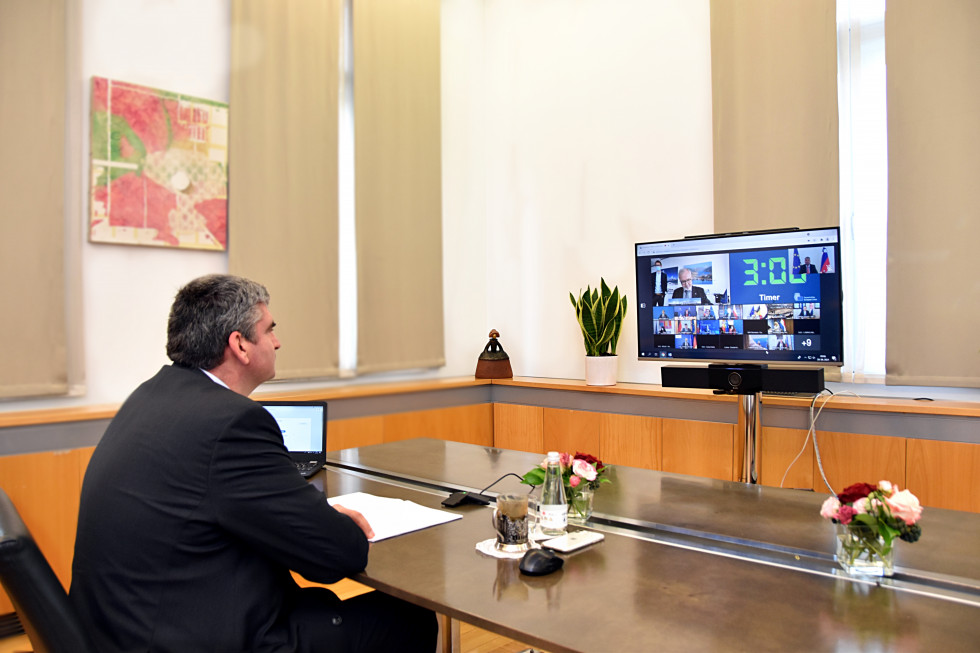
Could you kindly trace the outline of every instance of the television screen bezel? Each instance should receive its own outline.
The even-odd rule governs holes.
[[[711,364],[718,363],[740,365],[763,365],[775,368],[784,367],[842,367],[844,363],[844,304],[840,226],[781,229],[698,235],[679,238],[639,242],[634,244],[634,268],[636,296],[637,354],[638,360],[666,364],[695,364],[700,363]],[[809,234],[824,231],[835,231],[832,263],[837,283],[837,292],[840,299],[839,312],[840,320],[827,326],[838,329],[837,335],[840,346],[837,360],[824,360],[788,359],[771,360],[768,356],[750,357],[732,357],[723,355],[725,350],[713,350],[712,355],[691,357],[684,354],[689,350],[676,348],[671,350],[672,357],[644,356],[641,319],[646,309],[641,309],[641,304],[650,298],[641,295],[640,276],[640,248],[661,245],[677,245],[684,250],[699,242],[703,245],[695,253],[724,253],[746,249],[765,249],[764,241],[758,244],[750,242],[743,248],[737,243],[713,251],[709,242],[730,239],[762,240],[767,236],[782,238],[798,235],[804,238]],[[653,256],[645,253],[641,258],[647,262]],[[796,245],[788,245],[785,249],[791,249]],[[650,326],[646,331],[650,333],[654,330]],[[825,325],[821,322],[821,332]],[[782,244],[775,248],[783,249]]]

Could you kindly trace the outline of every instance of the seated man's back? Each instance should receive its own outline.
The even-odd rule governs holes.
[[[275,422],[261,406],[211,381],[200,370],[166,367],[132,394],[111,424],[91,460],[83,488],[71,593],[72,601],[91,625],[100,650],[292,650],[280,612],[294,586],[288,567],[296,568],[309,578],[330,583],[365,568],[368,546],[363,533],[350,519],[328,507],[324,494],[301,479],[285,450]]]
[[[197,652],[432,651],[437,637],[434,613],[376,591],[342,602],[326,588],[298,588],[289,571],[294,570],[313,582],[330,583],[365,569],[372,530],[363,515],[343,507],[329,505],[323,492],[303,480],[286,450],[281,431],[270,413],[247,396],[260,384],[273,378],[278,343],[267,290],[258,283],[229,275],[209,275],[192,281],[177,293],[168,322],[167,355],[175,362],[133,391],[107,429],[89,462],[82,489],[70,597],[99,652]]]

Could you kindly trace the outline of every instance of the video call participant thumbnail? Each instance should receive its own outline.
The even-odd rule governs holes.
[[[692,300],[696,300],[703,304],[712,304],[703,288],[693,285],[693,273],[691,269],[687,268],[681,268],[678,273],[678,280],[681,286],[672,292],[672,299]]]

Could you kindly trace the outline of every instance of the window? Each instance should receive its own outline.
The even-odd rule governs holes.
[[[341,376],[354,376],[357,364],[357,265],[356,246],[354,156],[353,55],[352,0],[344,0],[343,22],[341,28],[341,79],[338,136],[338,187],[339,209],[338,219],[339,263],[338,291],[339,305],[339,356]]]
[[[838,54],[841,230],[843,243],[844,269],[851,271],[844,277],[845,329],[844,380],[862,380],[882,382],[885,374],[887,201],[888,177],[887,154],[887,113],[884,18],[885,0],[837,0]]]

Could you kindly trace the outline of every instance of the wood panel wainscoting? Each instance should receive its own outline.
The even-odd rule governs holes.
[[[94,447],[78,449],[0,456],[0,485],[9,495],[62,584],[69,588],[82,480]],[[338,449],[419,437],[429,437],[489,446],[493,445],[491,404],[471,405],[329,421],[328,436],[331,447]],[[11,613],[14,607],[5,592],[0,591],[0,615]]]
[[[733,399],[705,391],[668,389],[650,385],[624,384],[608,387],[588,387],[581,381],[542,379],[482,380],[463,378],[380,385],[354,385],[296,392],[270,392],[255,396],[264,399],[321,399],[329,401],[328,447],[341,449],[419,437],[427,437],[541,453],[551,450],[592,452],[607,463],[737,481],[743,452]],[[819,461],[804,418],[809,399],[767,396],[764,422],[768,415],[800,426],[766,425],[761,434],[759,476],[761,484],[828,492],[819,470],[821,462],[830,484],[839,489],[853,482],[887,479],[913,491],[925,505],[980,513],[980,404],[936,401],[925,404],[906,400],[838,398],[823,413],[830,426],[816,431]],[[45,448],[33,430],[68,430],[69,441],[73,425],[108,423],[116,407],[87,407],[0,414],[0,485],[8,492],[64,586],[69,586],[81,482],[96,440],[65,448],[62,443]],[[966,441],[928,437],[951,421],[974,434]],[[8,598],[0,592],[0,615],[13,611]],[[876,427],[875,417],[892,420]]]
[[[923,401],[837,395],[826,407],[812,438],[807,430],[811,398],[765,395],[763,421],[775,413],[777,421],[794,421],[804,428],[764,425],[760,438],[759,482],[764,485],[829,492],[820,471],[821,464],[830,484],[838,490],[852,483],[887,479],[915,493],[924,505],[980,513],[980,404],[960,401]],[[545,453],[549,448],[595,453],[605,462],[735,481],[739,480],[743,446],[732,397],[718,396],[703,390],[665,389],[658,386],[622,383],[609,387],[585,386],[583,381],[521,378],[493,381],[494,388],[515,388],[514,392],[494,393],[494,440],[497,447]],[[512,400],[519,388],[533,389],[527,403]],[[638,407],[624,404],[623,397],[647,400]],[[629,411],[663,412],[663,416],[624,414]],[[719,406],[730,413],[718,418]],[[556,393],[573,399],[555,400]],[[863,433],[865,427],[884,432]],[[818,428],[828,422],[838,428]],[[561,402],[575,408],[556,407]]]
[[[67,451],[49,452],[0,457],[0,484],[11,499],[55,573],[67,589],[70,583],[72,561],[80,497],[81,480],[94,447]],[[0,592],[0,615],[13,612],[12,603],[5,592]]]

